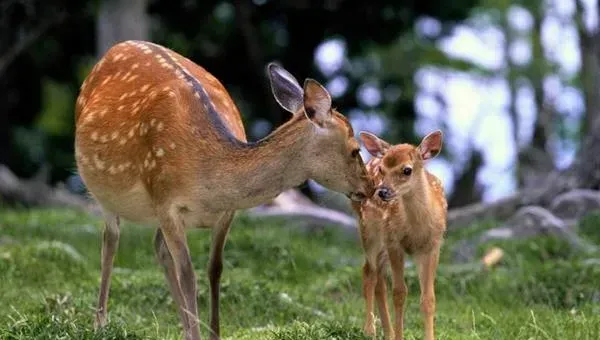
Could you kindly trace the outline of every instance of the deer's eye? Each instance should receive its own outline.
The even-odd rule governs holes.
[[[360,150],[358,149],[354,149],[353,151],[352,149],[351,156],[354,158],[358,157],[360,153]]]
[[[406,176],[410,176],[412,173],[412,168],[408,167],[405,167],[403,170],[403,174]]]

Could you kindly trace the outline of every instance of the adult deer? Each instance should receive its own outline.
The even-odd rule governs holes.
[[[364,330],[367,335],[375,337],[376,331],[374,320],[374,304],[376,298],[383,328],[386,339],[403,340],[404,308],[407,292],[404,276],[404,255],[413,255],[416,260],[421,292],[421,308],[424,322],[425,340],[434,340],[435,291],[434,286],[439,255],[446,227],[447,205],[442,184],[439,179],[425,169],[424,162],[438,155],[442,146],[442,131],[435,131],[424,137],[419,145],[404,144],[392,145],[370,133],[361,132],[360,136],[367,150],[373,157],[367,164],[367,168],[377,187],[377,194],[364,202],[353,202],[353,207],[360,217],[359,229],[365,257],[363,268],[363,291],[366,308]],[[395,322],[392,328],[387,305],[385,271],[388,261],[392,270],[393,297]]]
[[[154,245],[158,260],[163,267],[170,290],[177,307],[186,339],[200,339],[196,294],[196,281],[185,233],[186,227],[212,228],[212,239],[208,270],[211,300],[210,339],[219,339],[219,288],[222,269],[222,252],[235,210],[252,207],[268,201],[283,191],[298,185],[310,178],[330,189],[346,194],[353,200],[361,200],[373,194],[374,189],[359,153],[359,143],[353,136],[353,129],[345,118],[331,107],[331,98],[325,88],[312,79],[307,79],[302,88],[293,76],[276,64],[269,64],[268,71],[274,97],[282,108],[292,113],[292,118],[265,138],[253,143],[247,141],[240,114],[232,99],[220,82],[203,68],[171,50],[159,45],[142,41],[126,41],[113,46],[94,67],[82,85],[76,105],[75,153],[78,170],[90,193],[102,207],[105,217],[101,262],[101,278],[95,327],[104,326],[107,320],[107,304],[113,258],[119,242],[119,217],[136,222],[158,224]]]

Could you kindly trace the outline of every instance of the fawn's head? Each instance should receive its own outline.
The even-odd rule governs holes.
[[[332,108],[331,96],[323,86],[313,79],[306,79],[302,88],[295,78],[283,68],[271,62],[268,67],[268,72],[273,94],[276,100],[282,108],[290,112],[307,124],[307,129],[298,137],[304,139],[306,147],[303,151],[304,163],[298,165],[306,170],[310,178],[329,189],[346,194],[352,200],[359,201],[371,196],[374,192],[373,182],[367,174],[365,166],[360,154],[360,145],[348,120],[341,114]]]
[[[377,187],[377,194],[383,201],[392,201],[395,197],[404,195],[411,192],[424,170],[424,161],[436,157],[441,151],[443,135],[441,131],[437,130],[424,137],[419,145],[404,144],[392,145],[371,133],[360,131],[360,137],[369,153],[373,156],[381,159],[376,169]]]

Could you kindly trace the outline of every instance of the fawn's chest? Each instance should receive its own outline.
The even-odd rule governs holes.
[[[361,220],[361,237],[364,247],[368,249],[385,248],[399,248],[404,252],[410,255],[429,252],[441,239],[443,235],[443,225],[439,225],[439,220],[434,212],[423,212],[416,210],[411,210],[401,204],[395,203],[368,202],[361,206],[359,212]]]

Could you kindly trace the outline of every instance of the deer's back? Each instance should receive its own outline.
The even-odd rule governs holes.
[[[92,195],[107,209],[133,220],[145,220],[153,218],[156,201],[171,194],[169,190],[189,188],[185,181],[202,179],[201,171],[221,149],[228,147],[227,140],[246,141],[245,133],[238,109],[220,82],[204,69],[178,54],[161,46],[146,42],[128,41],[113,46],[96,65],[83,83],[75,111],[76,128],[75,153],[79,172]]]

